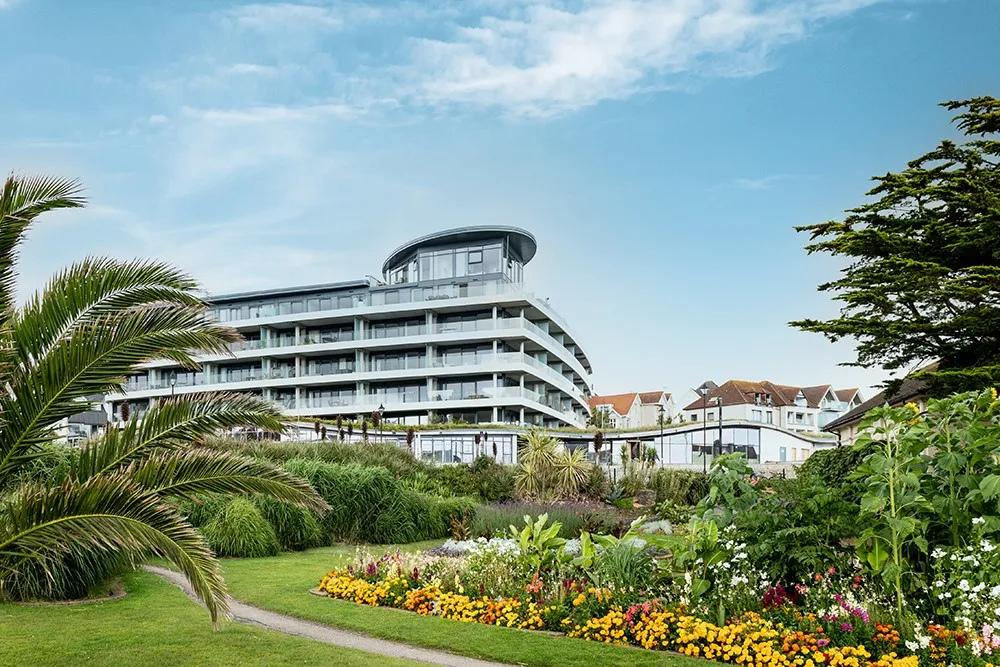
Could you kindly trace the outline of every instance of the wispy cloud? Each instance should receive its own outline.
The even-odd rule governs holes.
[[[244,5],[225,11],[225,17],[242,28],[271,31],[292,28],[297,29],[309,26],[314,29],[329,28],[340,28],[343,24],[343,17],[331,8],[313,5],[290,3],[279,3],[269,4],[261,3]]]
[[[642,89],[667,85],[671,75],[746,76],[757,74],[772,66],[771,55],[778,46],[802,39],[815,23],[843,16],[881,0],[829,0],[764,3],[747,0],[586,0],[570,9],[566,3],[540,0],[514,4],[492,15],[484,16],[470,25],[459,25],[450,38],[419,40],[413,50],[412,68],[420,80],[415,96],[425,102],[494,107],[521,116],[552,116],[607,100],[625,98]]]
[[[187,117],[197,119],[218,125],[249,125],[293,121],[315,121],[325,119],[352,119],[364,114],[364,109],[342,104],[319,104],[300,106],[274,105],[227,109],[202,109],[190,107],[184,107],[181,112]]]
[[[319,4],[247,4],[215,15],[220,24],[219,41],[212,40],[205,60],[216,63],[213,69],[188,76],[191,86],[231,83],[234,77],[275,77],[284,82],[325,88],[336,103],[364,104],[367,98],[393,98],[408,108],[494,109],[518,117],[552,117],[607,101],[627,98],[639,92],[668,89],[692,78],[754,76],[775,66],[775,53],[781,46],[807,38],[818,25],[849,15],[867,6],[901,0],[557,0],[480,0],[461,4],[402,3],[388,8],[357,3]],[[347,54],[337,50],[339,43],[355,32],[363,35]],[[226,62],[234,53],[258,57]]]

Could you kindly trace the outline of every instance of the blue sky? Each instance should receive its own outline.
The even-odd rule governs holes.
[[[853,358],[853,347],[787,328],[792,318],[832,315],[836,306],[814,288],[834,276],[840,264],[826,257],[807,257],[792,226],[830,219],[863,201],[871,175],[897,169],[954,132],[938,102],[1000,92],[1000,3],[995,0],[482,0],[392,3],[300,2],[277,3],[0,0],[0,33],[9,58],[0,75],[8,101],[0,109],[0,139],[8,170],[45,172],[82,178],[91,202],[87,210],[54,215],[35,229],[21,263],[25,291],[37,289],[56,268],[89,254],[157,257],[181,265],[214,293],[347,279],[377,272],[385,255],[408,238],[452,226],[495,223],[523,226],[538,236],[540,250],[525,279],[573,324],[594,365],[596,390],[604,392],[666,388],[679,392],[708,378],[871,387],[884,373],[836,366]]]

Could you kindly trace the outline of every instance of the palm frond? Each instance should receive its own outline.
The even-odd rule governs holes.
[[[186,448],[221,429],[245,426],[253,426],[271,432],[282,432],[285,426],[281,412],[273,403],[251,395],[231,393],[199,393],[168,399],[163,399],[145,413],[141,419],[132,420],[119,429],[111,428],[98,438],[87,443],[73,467],[72,474],[80,479],[114,470],[160,449]]]
[[[80,401],[90,395],[119,392],[125,377],[141,362],[166,358],[189,367],[198,367],[192,356],[193,351],[226,352],[225,343],[239,337],[234,331],[209,319],[203,309],[171,304],[154,304],[147,307],[104,314],[84,326],[74,330],[73,335],[60,341],[34,364],[20,366],[8,372],[6,392],[0,393],[0,412],[4,425],[0,432],[0,478],[10,474],[17,467],[33,446],[50,438],[49,426],[80,411]]]
[[[36,292],[21,309],[13,315],[11,328],[16,350],[22,363],[30,363],[40,358],[54,345],[81,327],[108,313],[159,303],[170,303],[191,307],[208,307],[194,291],[198,288],[197,282],[176,268],[157,262],[140,260],[124,261],[107,258],[89,258],[64,269],[51,278],[43,290]]]
[[[176,510],[153,494],[133,484],[125,477],[99,476],[81,483],[68,479],[62,485],[48,487],[43,484],[26,484],[0,504],[0,593],[9,576],[30,562],[44,566],[52,560],[77,555],[84,557],[95,551],[111,554],[130,554],[137,557],[152,554],[167,558],[185,574],[195,592],[208,608],[214,624],[227,607],[225,586],[220,567],[201,535],[182,518]]]
[[[247,457],[205,449],[191,450],[147,456],[129,466],[124,473],[137,484],[161,496],[188,499],[207,493],[230,494],[266,494],[277,500],[319,512],[328,510],[329,506],[313,489],[308,482],[271,463]]]
[[[81,188],[79,181],[41,176],[19,176],[11,174],[5,181],[0,192],[0,314],[12,312],[15,301],[15,290],[17,249],[23,239],[25,230],[42,213],[56,209],[80,207],[86,202],[80,194]]]

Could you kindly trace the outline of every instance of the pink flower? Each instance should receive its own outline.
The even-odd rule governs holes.
[[[830,642],[830,640],[826,638],[821,638],[817,640],[817,646],[821,648],[827,646]]]

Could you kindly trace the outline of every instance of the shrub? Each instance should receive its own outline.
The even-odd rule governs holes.
[[[661,468],[654,471],[650,478],[650,487],[656,491],[656,499],[657,503],[668,501],[680,506],[695,506],[708,492],[708,478],[704,473],[681,469]]]
[[[276,555],[279,551],[279,544],[274,530],[264,517],[256,505],[247,498],[238,497],[229,501],[215,517],[202,529],[206,539],[217,555],[224,557],[260,557]]]
[[[181,513],[194,527],[203,527],[212,521],[222,510],[227,505],[231,498],[226,496],[212,495],[197,498],[180,502],[179,507]]]
[[[268,496],[255,495],[251,499],[274,530],[279,544],[282,549],[295,551],[323,545],[326,541],[320,522],[315,513],[300,507],[280,502]]]
[[[607,495],[610,490],[611,485],[608,476],[601,467],[595,465],[590,468],[588,476],[580,488],[580,492],[583,497],[594,500],[603,500]]]
[[[448,518],[451,513],[473,507],[473,502],[466,498],[439,498],[408,489],[385,468],[360,466],[356,464],[344,465],[315,460],[295,459],[284,464],[287,470],[308,480],[331,507],[321,521],[326,536],[334,540],[387,544],[404,543],[447,536],[449,532]]]

